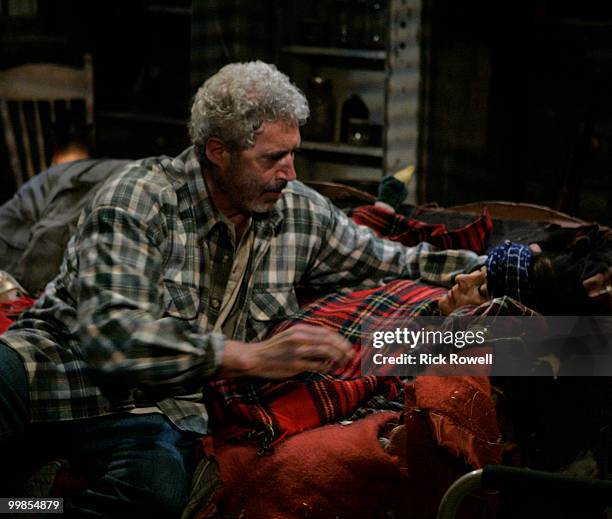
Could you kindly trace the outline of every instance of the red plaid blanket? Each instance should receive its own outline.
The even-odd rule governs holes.
[[[35,300],[27,296],[23,295],[13,301],[0,303],[0,334],[4,333],[23,311],[29,308],[34,304]]]
[[[355,223],[368,226],[374,230],[376,234],[392,241],[398,241],[408,246],[412,246],[424,241],[428,242],[441,249],[466,249],[482,254],[485,250],[487,240],[493,228],[493,224],[487,208],[483,215],[464,227],[449,231],[444,224],[430,224],[417,220],[408,218],[375,206],[364,206],[356,208],[350,216]]]
[[[206,393],[206,400],[215,434],[226,439],[255,440],[264,448],[290,435],[350,416],[361,405],[377,394],[392,399],[399,395],[400,381],[395,377],[361,376],[360,347],[363,335],[360,325],[365,317],[376,319],[377,325],[383,327],[386,321],[408,315],[431,315],[437,297],[445,293],[446,289],[422,285],[410,280],[398,280],[381,287],[352,292],[348,295],[332,294],[308,305],[290,319],[277,326],[272,333],[277,333],[299,323],[323,326],[338,331],[354,345],[356,355],[348,365],[331,374],[306,373],[285,381],[271,383],[261,379],[220,380],[210,383]]]
[[[339,332],[353,344],[356,354],[351,364],[331,374],[306,373],[287,381],[269,382],[259,379],[224,380],[212,382],[205,392],[212,426],[217,436],[228,440],[254,440],[264,449],[290,435],[348,417],[373,396],[379,395],[391,399],[398,397],[401,384],[397,377],[361,376],[360,367],[361,324],[365,318],[376,319],[377,326],[383,326],[387,320],[412,315],[431,315],[437,298],[447,290],[424,285],[408,280],[398,280],[381,287],[327,296],[308,305],[292,318],[276,327],[271,334],[282,331],[298,323],[324,326]],[[492,224],[488,213],[462,229],[447,232],[443,225],[429,225],[371,206],[355,209],[352,218],[357,223],[370,226],[379,234],[411,246],[423,240],[445,248],[468,248],[477,252],[483,252]]]

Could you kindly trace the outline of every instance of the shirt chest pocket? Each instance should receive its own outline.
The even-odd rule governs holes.
[[[166,315],[186,320],[192,320],[196,318],[198,314],[199,304],[199,292],[196,288],[164,279],[163,300]]]
[[[285,319],[295,314],[299,309],[298,303],[294,287],[290,287],[286,289],[274,289],[254,291],[249,305],[249,313],[251,318],[256,321],[270,323]]]

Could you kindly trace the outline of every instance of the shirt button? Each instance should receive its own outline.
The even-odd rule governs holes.
[[[217,299],[212,299],[211,304],[211,305],[214,309],[218,309],[220,305],[220,301]]]
[[[225,263],[227,263],[229,260],[229,255],[225,254],[222,258],[222,262]]]

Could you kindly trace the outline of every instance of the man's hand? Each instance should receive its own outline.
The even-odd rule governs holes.
[[[242,376],[250,376],[277,379],[287,378],[306,371],[319,372],[329,372],[347,363],[354,355],[351,344],[338,334],[326,328],[302,324],[291,327],[287,330],[264,341],[249,344],[237,341],[226,341],[219,374],[220,378],[232,378]]]

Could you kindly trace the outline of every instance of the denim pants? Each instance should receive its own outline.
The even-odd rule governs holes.
[[[0,497],[17,497],[10,486],[29,470],[28,459],[33,454],[37,456],[59,451],[89,483],[89,489],[64,501],[64,517],[85,518],[179,518],[188,499],[193,466],[195,435],[179,431],[161,414],[134,415],[130,414],[114,415],[76,421],[29,425],[29,399],[26,373],[20,356],[0,341]]]

